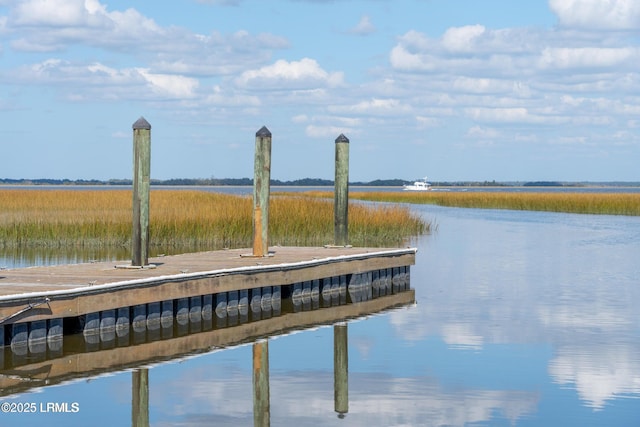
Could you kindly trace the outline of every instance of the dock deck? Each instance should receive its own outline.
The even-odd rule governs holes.
[[[16,340],[49,339],[52,331],[60,331],[63,319],[80,317],[83,327],[117,327],[121,314],[133,325],[140,312],[145,322],[158,318],[166,312],[172,317],[180,315],[179,311],[186,305],[187,314],[192,311],[216,310],[216,298],[234,308],[252,303],[255,298],[269,304],[272,296],[279,301],[281,288],[289,296],[298,291],[318,294],[341,286],[340,291],[346,294],[348,289],[360,289],[360,274],[369,274],[368,284],[370,293],[374,275],[388,278],[389,287],[393,275],[405,274],[405,268],[415,263],[415,248],[395,249],[339,247],[271,247],[268,257],[252,257],[250,249],[239,249],[192,253],[151,258],[146,268],[132,268],[129,261],[103,262],[0,270],[0,331],[5,344],[15,344]],[[358,290],[351,298],[358,298]]]
[[[217,272],[243,271],[248,272],[273,271],[274,269],[291,270],[295,267],[305,267],[324,265],[335,267],[337,263],[415,254],[415,249],[400,249],[337,247],[271,247],[269,257],[251,257],[251,249],[236,249],[190,253],[149,258],[150,268],[123,268],[129,266],[129,261],[99,262],[0,270],[0,305],[4,305],[4,301],[19,299],[25,296],[34,296],[75,290],[80,291],[109,287],[118,288],[129,282],[141,284],[146,281],[157,281],[169,278],[192,278]],[[349,269],[349,273],[360,272]]]

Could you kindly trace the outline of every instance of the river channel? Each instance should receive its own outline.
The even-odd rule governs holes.
[[[41,370],[30,374],[5,368],[0,376],[19,376],[24,385],[2,395],[0,403],[36,409],[27,413],[0,413],[0,425],[124,426],[141,424],[138,392],[141,380],[148,391],[144,410],[151,426],[236,426],[245,425],[300,426],[640,426],[640,217],[606,216],[414,206],[415,211],[437,224],[435,231],[408,243],[418,248],[415,265],[410,270],[410,287],[415,290],[415,304],[342,320],[334,324],[324,323],[228,346],[201,348],[183,355],[156,354],[154,358],[113,369],[97,369],[50,384]],[[346,410],[336,412],[334,351],[337,325],[348,335],[348,394]],[[256,418],[254,375],[256,345],[268,345],[269,401]],[[0,265],[25,266],[7,256]],[[13,356],[5,353],[5,367]],[[37,366],[48,366],[45,359]],[[135,344],[128,351],[137,352]]]

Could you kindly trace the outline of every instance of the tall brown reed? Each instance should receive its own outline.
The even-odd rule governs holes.
[[[71,190],[0,190],[0,247],[45,247],[52,248],[75,247],[91,248],[102,247],[121,247],[130,245],[132,215],[131,210],[131,191],[121,190],[77,191]],[[193,250],[218,249],[228,247],[250,247],[252,243],[252,202],[250,197],[186,190],[152,190],[150,200],[150,245],[156,250],[171,253]],[[333,243],[333,202],[326,200],[288,196],[284,197],[272,197],[270,212],[270,244],[312,246]],[[406,237],[429,232],[429,225],[402,206],[376,207],[355,204],[350,207],[350,243],[357,246],[371,246],[400,245]]]
[[[571,213],[624,215],[640,215],[640,193],[594,193],[578,192],[564,193],[536,192],[439,192],[435,191],[416,193],[400,192],[355,192],[350,194],[351,199],[405,203],[423,203],[457,207],[547,211]],[[323,197],[328,197],[330,193],[325,193]]]
[[[334,214],[332,201],[290,195],[273,198],[270,222],[270,232],[272,236],[272,242],[283,245],[312,245],[332,243],[334,238],[334,231],[333,226]],[[401,245],[406,238],[430,232],[431,224],[412,213],[406,206],[378,206],[349,203],[349,243],[356,246],[364,246]],[[286,218],[292,215],[296,219]]]

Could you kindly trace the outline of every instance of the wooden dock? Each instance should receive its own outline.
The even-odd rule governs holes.
[[[197,355],[205,354],[252,342],[257,339],[288,334],[292,332],[340,322],[346,322],[415,303],[415,293],[412,289],[400,293],[388,295],[356,304],[350,304],[293,313],[288,313],[250,323],[240,323],[222,328],[216,328],[212,322],[203,321],[199,330],[195,331],[191,328],[183,335],[177,334],[167,337],[160,331],[154,334],[147,333],[146,339],[136,344],[134,339],[113,339],[109,345],[102,343],[98,345],[83,343],[81,335],[72,337],[68,349],[61,347],[40,357],[24,356],[12,354],[5,357],[4,368],[0,369],[0,397],[25,392],[45,385],[50,386],[81,378],[88,378],[139,367],[166,363]]]
[[[164,325],[175,317],[196,316],[247,309],[251,311],[256,305],[279,311],[283,296],[296,302],[296,297],[313,294],[316,298],[333,293],[355,302],[394,292],[393,278],[408,276],[409,266],[414,264],[416,250],[412,248],[398,249],[337,247],[271,247],[267,257],[252,257],[250,248],[205,252],[150,258],[148,267],[132,268],[129,262],[105,262],[0,270],[0,343],[17,346],[60,339],[64,334],[78,332],[78,328],[86,334],[112,330],[121,331],[140,324],[145,327],[154,322]]]

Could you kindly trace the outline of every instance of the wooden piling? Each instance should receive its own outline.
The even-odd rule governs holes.
[[[253,242],[253,256],[260,257],[268,256],[268,233],[269,211],[270,179],[272,133],[264,126],[256,133],[255,148],[254,179],[253,188],[253,233],[254,237]]]
[[[148,265],[149,249],[149,203],[150,181],[150,133],[151,125],[141,116],[133,125],[133,167],[134,171],[133,184],[133,222],[132,245],[132,266],[143,266]]]
[[[269,368],[268,345],[268,341],[264,340],[253,344],[253,383],[254,397],[253,401],[254,427],[268,427],[270,424],[270,404],[269,381]]]
[[[336,246],[348,246],[348,190],[349,168],[349,139],[341,133],[335,141],[335,166],[334,199],[334,242]]]
[[[334,407],[339,417],[343,418],[348,411],[348,327],[346,323],[334,324]]]
[[[132,373],[132,427],[149,427],[149,393],[148,372],[147,368],[134,370]]]

